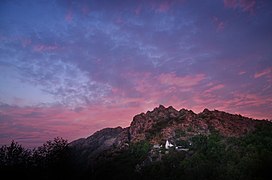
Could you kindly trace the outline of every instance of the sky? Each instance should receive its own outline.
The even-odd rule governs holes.
[[[177,109],[190,109],[197,113],[201,112],[204,108],[215,109],[258,119],[272,119],[272,0],[140,0],[0,0],[0,145],[7,144],[14,140],[27,147],[35,147],[56,137],[63,137],[69,141],[88,136],[104,127],[129,126],[134,115],[151,110],[160,105],[171,106]]]

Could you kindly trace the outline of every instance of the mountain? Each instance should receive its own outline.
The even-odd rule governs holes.
[[[152,144],[160,144],[169,140],[175,141],[178,140],[188,140],[194,136],[201,134],[206,136],[211,134],[212,132],[216,132],[225,137],[239,137],[253,131],[258,124],[265,123],[268,121],[256,120],[239,115],[235,115],[216,110],[212,111],[205,109],[202,113],[196,114],[190,110],[182,109],[178,111],[171,106],[167,108],[161,105],[152,111],[148,111],[144,113],[139,114],[134,117],[129,127],[125,128],[120,127],[112,128],[106,128],[96,132],[88,138],[81,138],[70,143],[70,146],[76,150],[81,152],[80,154],[90,157],[98,155],[101,152],[111,149],[121,149],[126,148],[129,144],[141,141],[146,140]]]
[[[272,122],[265,120],[258,120],[228,113],[216,110],[211,111],[205,108],[203,112],[197,114],[190,110],[182,109],[178,111],[171,106],[167,108],[161,105],[153,110],[136,115],[133,119],[129,127],[125,128],[120,127],[103,129],[86,138],[79,139],[70,143],[69,147],[72,153],[72,157],[74,165],[77,169],[75,174],[79,174],[82,179],[91,177],[94,179],[109,178],[128,179],[143,179],[144,177],[148,179],[177,179],[181,178],[190,179],[247,179],[251,176],[258,179],[266,177],[266,170],[272,162]]]
[[[129,128],[130,129],[129,133],[132,142],[147,139],[154,143],[158,143],[162,139],[164,140],[175,137],[178,131],[184,131],[185,135],[187,139],[197,134],[203,134],[207,135],[214,131],[218,131],[221,135],[226,136],[239,136],[253,130],[255,126],[257,121],[253,121],[252,119],[236,115],[229,114],[221,111],[210,111],[206,108],[202,113],[196,114],[190,110],[182,109],[178,111],[171,106],[167,108],[161,105],[150,112],[140,114],[135,116]]]

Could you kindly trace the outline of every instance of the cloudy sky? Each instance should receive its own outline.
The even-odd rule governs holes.
[[[129,125],[134,115],[152,109],[160,104],[167,106],[171,105],[177,109],[186,108],[199,113],[206,107],[212,110],[216,109],[260,119],[272,119],[272,0],[266,0],[145,0],[6,0],[1,0],[0,5],[0,144],[7,144],[13,139],[22,144],[31,147],[37,146],[50,139],[59,136],[71,141],[81,137],[85,137],[102,128],[120,126],[125,127]]]

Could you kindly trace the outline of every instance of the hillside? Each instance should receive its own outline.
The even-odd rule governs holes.
[[[272,128],[272,122],[257,120],[216,110],[212,111],[206,109],[202,112],[197,114],[190,110],[182,109],[178,111],[171,106],[167,108],[161,105],[153,110],[148,112],[139,114],[134,117],[129,127],[125,128],[106,128],[95,133],[91,136],[85,139],[80,139],[70,143],[69,145],[76,158],[76,166],[80,167],[81,177],[105,178],[110,177],[129,179],[136,179],[146,177],[148,179],[158,174],[158,179],[165,179],[169,175],[171,180],[180,177],[185,177],[188,179],[214,179],[210,176],[216,176],[216,179],[236,179],[230,174],[237,173],[237,179],[244,179],[248,178],[248,174],[233,172],[237,169],[243,168],[239,161],[246,163],[245,167],[249,166],[262,166],[271,162],[271,157],[260,163],[259,154],[255,154],[256,152],[261,153],[262,158],[267,155],[272,155],[272,134],[268,133]],[[201,173],[205,173],[195,177],[195,173]],[[224,171],[225,176],[221,178],[222,172],[220,171]],[[253,138],[262,139],[257,141]],[[220,170],[214,169],[220,167]],[[182,175],[177,175],[182,172]]]
[[[163,144],[168,140],[173,142],[180,141],[187,141],[199,134],[207,136],[213,133],[217,133],[225,137],[240,137],[255,130],[256,126],[263,123],[266,123],[266,121],[255,120],[251,118],[244,117],[240,115],[235,115],[216,110],[212,111],[205,109],[202,113],[196,114],[190,110],[182,109],[178,111],[171,106],[167,108],[161,105],[158,107],[154,108],[154,110],[139,114],[134,117],[129,127],[125,128],[118,127],[114,128],[106,128],[98,131],[86,139],[82,138],[74,141],[69,144],[71,148],[73,148],[78,152],[82,151],[83,155],[90,157],[98,155],[101,152],[111,149],[122,149],[127,147],[131,144],[142,141],[147,141],[151,144]]]

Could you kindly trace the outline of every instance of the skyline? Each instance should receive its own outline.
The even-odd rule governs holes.
[[[179,109],[183,108],[191,109],[195,112],[201,112],[204,108],[215,109],[258,119],[272,119],[272,5],[270,0],[236,0],[204,1],[188,0],[158,1],[86,0],[78,1],[64,0],[36,1],[32,0],[20,1],[0,1],[0,144],[9,144],[12,139],[31,148],[57,136],[70,140],[86,137],[103,128],[119,126],[125,127],[129,125],[134,115],[151,110],[161,104]]]

